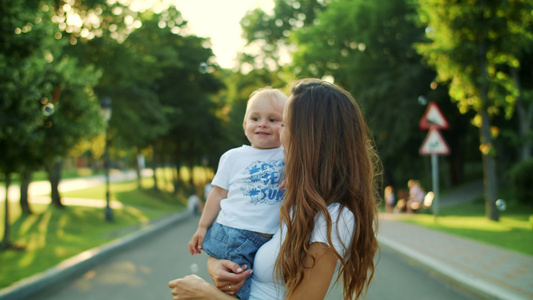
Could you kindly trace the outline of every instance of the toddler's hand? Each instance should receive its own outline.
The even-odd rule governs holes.
[[[197,254],[201,254],[203,242],[207,231],[205,228],[201,228],[199,227],[194,235],[188,245],[190,254],[192,255]]]

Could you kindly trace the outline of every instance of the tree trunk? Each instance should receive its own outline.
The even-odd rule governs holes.
[[[194,165],[190,160],[189,165],[190,173],[189,182],[190,186],[193,191],[195,190],[194,179]]]
[[[497,198],[498,188],[497,183],[498,185],[495,157],[494,159],[495,151],[492,139],[490,119],[487,108],[488,106],[488,81],[486,55],[486,48],[485,43],[483,40],[480,45],[480,72],[481,76],[480,91],[480,97],[481,107],[479,112],[482,120],[482,125],[480,129],[480,142],[483,160],[485,199],[485,203],[486,215],[490,220],[497,221],[499,220],[499,213],[495,204]]]
[[[136,169],[137,181],[138,189],[142,189],[142,173],[141,175],[142,170],[144,167],[144,157],[139,153],[137,153],[137,157],[135,167],[136,165]]]
[[[180,180],[180,168],[179,164],[175,163],[174,166],[175,172],[173,174],[175,175],[174,182],[174,193],[178,193]]]
[[[519,134],[520,140],[523,144],[519,148],[519,156],[522,161],[527,160],[531,158],[531,154],[533,147],[533,141],[527,136],[531,129],[531,123],[533,119],[533,104],[530,104],[527,108],[524,102],[520,83],[520,79],[517,68],[512,68],[511,71],[516,87],[518,91],[518,97],[516,103],[516,110],[518,115],[519,127]]]
[[[452,150],[449,156],[447,156],[448,167],[448,175],[449,181],[451,186],[455,186],[460,184],[464,182],[464,168],[463,170],[464,162],[464,155],[463,151],[458,150],[463,149],[464,145],[465,134],[455,131],[449,135],[456,137],[460,136],[460,138],[451,138],[447,139],[449,145]]]
[[[11,174],[6,172],[5,177],[5,204],[4,225],[4,233],[2,241],[0,243],[0,250],[9,249],[12,245],[10,241],[10,232],[9,211],[9,205],[8,192],[11,181]]]
[[[23,214],[30,214],[32,213],[29,205],[28,192],[29,186],[32,180],[32,171],[28,170],[25,170],[21,172],[20,194],[20,206]]]
[[[61,201],[60,192],[59,194],[58,186],[60,181],[61,173],[62,163],[61,161],[47,167],[48,178],[50,182],[51,186],[51,201],[54,206],[58,208],[64,208],[64,206]]]
[[[491,150],[485,150],[482,155],[483,159],[484,180],[485,194],[485,201],[486,215],[490,220],[497,221],[499,220],[499,213],[495,204],[497,197],[497,193],[498,193],[496,165],[494,154],[490,129],[490,121],[488,115],[488,113],[485,109],[482,113],[482,126],[480,130],[481,138],[481,146],[490,147]]]
[[[174,177],[173,172],[173,168],[169,166],[171,166],[172,165],[169,159],[165,157],[165,161],[163,171],[165,182],[164,186],[166,191],[167,190],[169,189],[169,185],[171,187],[173,187],[173,179]]]
[[[157,177],[156,173],[157,167],[157,151],[156,153],[157,147],[155,142],[153,145],[153,156],[152,163],[153,175],[154,187],[153,187],[155,191],[159,191]]]

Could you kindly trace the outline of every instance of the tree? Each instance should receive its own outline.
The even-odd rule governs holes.
[[[518,157],[520,161],[527,161],[533,155],[533,75],[530,67],[533,62],[533,17],[530,15],[533,8],[531,1],[514,1],[509,3],[503,2],[497,12],[499,18],[506,21],[496,28],[498,37],[502,44],[498,50],[500,54],[494,57],[495,63],[499,66],[498,77],[504,78],[498,80],[506,87],[502,92],[508,95],[503,95],[508,101],[513,102],[513,97],[516,97],[516,104],[505,111],[506,119],[516,115],[518,125],[514,132],[516,132],[515,137],[516,144],[518,151]],[[499,97],[496,93],[495,97]]]
[[[148,38],[153,32],[148,32],[144,29],[143,22],[148,21],[155,15],[151,10],[134,11],[119,2],[110,4],[105,1],[97,1],[87,4],[81,2],[73,9],[68,11],[58,10],[58,14],[79,16],[80,22],[77,27],[65,34],[71,40],[76,41],[73,46],[69,48],[69,53],[87,64],[95,65],[102,75],[95,88],[97,98],[110,97],[113,102],[113,113],[108,127],[110,151],[115,156],[133,153],[138,154],[154,140],[168,130],[168,125],[164,113],[164,107],[160,104],[157,93],[157,87],[154,83],[155,79],[161,76],[159,58],[166,56],[167,52],[162,49],[157,49]],[[140,169],[138,175],[140,187]],[[177,27],[181,24],[177,24],[171,27]]]
[[[154,161],[159,157],[163,157],[179,169],[179,161],[186,161],[188,165],[198,162],[209,152],[208,142],[217,139],[220,135],[216,112],[219,106],[212,101],[212,96],[224,86],[215,75],[218,67],[210,62],[213,53],[207,40],[193,35],[184,35],[180,34],[186,24],[179,11],[171,7],[164,12],[159,14],[146,13],[141,16],[143,26],[131,33],[124,42],[125,47],[131,51],[139,67],[138,78],[134,78],[137,86],[146,87],[147,94],[151,93],[154,98],[138,99],[153,107],[149,110],[145,108],[144,111],[156,111],[164,126],[158,131],[152,126],[138,130],[147,133],[145,138],[137,139],[145,146],[152,144],[155,154]],[[129,101],[136,100],[137,96],[131,95]],[[146,119],[138,125],[145,125]]]
[[[45,168],[48,174],[48,178],[51,184],[51,192],[52,204],[57,207],[63,207],[58,188],[61,177],[62,162],[64,158],[74,146],[84,139],[90,139],[97,135],[103,129],[103,121],[100,116],[100,105],[92,89],[96,84],[100,76],[99,72],[95,71],[93,66],[83,67],[78,65],[76,59],[63,57],[57,64],[50,64],[51,70],[46,73],[47,77],[55,87],[53,96],[49,101],[54,104],[54,111],[45,119],[45,124],[42,128],[46,150],[41,153]]]
[[[62,206],[59,196],[58,187],[60,169],[53,168],[78,140],[85,138],[89,138],[100,126],[92,120],[98,120],[98,103],[92,99],[92,87],[99,75],[90,65],[81,67],[76,59],[65,54],[65,48],[73,42],[65,38],[54,19],[57,15],[56,1],[24,1],[17,5],[5,6],[2,28],[11,31],[6,33],[2,51],[6,59],[7,86],[4,91],[6,111],[9,115],[6,126],[7,137],[5,141],[10,150],[17,150],[10,155],[5,155],[5,169],[21,173],[21,207],[24,213],[30,213],[27,190],[31,179],[31,172],[44,165],[49,172],[52,191],[52,203],[59,207]],[[22,130],[11,134],[9,118],[13,118],[21,122],[16,126]],[[28,112],[33,118],[26,118]],[[16,147],[19,142],[24,146]],[[77,126],[71,126],[78,121]]]
[[[509,112],[514,109],[518,94],[517,85],[509,75],[511,70],[520,66],[531,46],[531,2],[526,0],[510,1],[478,1],[464,2],[431,0],[433,1],[420,1],[419,13],[421,22],[426,25],[427,42],[419,45],[416,50],[424,56],[426,62],[437,70],[437,81],[449,83],[449,93],[463,113],[471,109],[476,113],[473,123],[479,127],[480,149],[483,157],[486,212],[487,217],[492,220],[499,220],[499,214],[495,206],[498,190],[498,177],[496,171],[496,153],[491,119],[503,110]]]
[[[178,149],[176,138],[178,127],[180,132],[179,145],[194,145],[198,144],[193,138],[189,139],[181,137],[187,130],[187,126],[202,124],[212,127],[212,122],[202,122],[203,116],[207,116],[212,109],[209,95],[219,90],[222,86],[213,73],[218,68],[209,61],[213,54],[206,39],[193,36],[182,35],[186,22],[175,8],[171,7],[159,13],[149,10],[134,11],[116,2],[108,5],[99,4],[84,11],[80,7],[75,12],[83,22],[79,29],[71,32],[69,36],[79,42],[72,48],[71,53],[86,63],[94,64],[102,73],[102,77],[95,89],[96,93],[99,97],[108,96],[113,99],[113,116],[108,127],[113,153],[135,152],[136,154],[151,146],[155,157],[162,152],[154,146],[167,137],[169,152]],[[96,15],[98,22],[92,21]]]
[[[458,148],[469,132],[463,129],[467,124],[461,117],[457,118],[456,109],[449,102],[445,86],[440,86],[433,82],[434,71],[421,64],[421,56],[417,54],[412,45],[422,40],[425,32],[417,25],[415,8],[406,1],[351,1],[339,0],[330,2],[323,12],[317,14],[313,24],[293,31],[290,37],[292,42],[296,47],[293,57],[292,68],[298,77],[308,77],[329,78],[350,91],[362,106],[374,134],[379,152],[384,164],[387,184],[403,186],[400,182],[406,182],[411,178],[419,178],[430,173],[418,152],[425,133],[419,130],[418,123],[424,113],[425,107],[416,100],[421,96],[436,102],[448,112],[447,117],[453,120],[455,134],[452,141]],[[461,147],[452,152],[450,160],[458,163],[451,164],[451,178],[457,183],[462,174]],[[403,156],[396,155],[401,151]]]
[[[243,30],[243,35],[247,42],[247,48],[240,56],[239,60],[241,65],[241,69],[256,68],[267,68],[273,71],[279,69],[284,63],[292,50],[293,46],[289,38],[290,32],[313,25],[315,19],[317,14],[326,9],[328,1],[310,0],[274,0],[275,6],[272,15],[258,8],[247,13],[240,22]]]
[[[61,7],[55,7],[53,2],[43,2],[38,10],[46,14],[36,26],[44,26],[38,24],[46,24],[48,30],[47,35],[52,38],[42,40],[45,63],[41,71],[43,78],[42,84],[43,94],[40,100],[44,114],[43,126],[39,127],[35,132],[43,136],[43,145],[35,145],[31,148],[46,149],[46,151],[25,151],[26,163],[21,171],[23,180],[21,186],[21,195],[26,196],[30,177],[26,176],[39,167],[44,166],[48,173],[52,192],[52,203],[57,207],[62,207],[58,186],[60,180],[61,164],[62,159],[76,143],[83,139],[89,139],[97,133],[102,127],[98,114],[99,110],[99,105],[94,96],[93,87],[96,83],[100,75],[91,65],[81,66],[78,60],[68,55],[67,50],[73,42],[65,32],[60,32],[60,26],[53,21],[55,16],[61,11]],[[27,206],[27,198],[23,197],[20,202],[23,209]],[[66,22],[66,26],[72,26]],[[76,122],[76,126],[71,125]]]
[[[29,160],[22,154],[31,152],[35,154],[41,150],[34,146],[43,143],[44,136],[37,130],[44,124],[42,112],[45,108],[40,101],[49,91],[43,71],[45,67],[48,49],[42,46],[52,38],[53,27],[47,21],[48,13],[38,10],[38,4],[33,1],[22,1],[14,2],[1,0],[0,5],[0,131],[0,169],[4,176],[6,185],[5,212],[5,226],[4,233],[0,248],[4,249],[12,247],[10,239],[9,202],[7,191],[11,182],[11,175],[21,170]]]
[[[163,70],[164,74],[157,82],[160,87],[160,98],[167,108],[167,118],[170,124],[170,130],[163,138],[167,150],[164,154],[178,170],[180,166],[180,162],[184,162],[189,166],[200,163],[201,159],[210,152],[212,144],[221,138],[221,129],[217,115],[220,105],[213,101],[213,95],[223,88],[222,82],[211,73],[203,71],[200,66],[208,63],[213,51],[202,46],[206,41],[196,36],[177,37],[174,43],[169,43],[177,54],[181,65],[177,68],[168,68]],[[214,72],[218,73],[215,67],[211,66]]]

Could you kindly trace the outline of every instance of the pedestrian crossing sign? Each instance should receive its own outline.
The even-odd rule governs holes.
[[[450,149],[448,145],[438,130],[434,128],[430,128],[430,129],[420,149],[419,148],[419,153],[423,155],[437,154],[442,155],[447,155],[450,153]]]

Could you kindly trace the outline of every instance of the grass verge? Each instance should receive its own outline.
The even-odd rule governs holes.
[[[500,213],[500,221],[491,221],[485,215],[485,203],[481,197],[473,201],[446,207],[439,208],[439,215],[436,219],[430,212],[417,214],[402,214],[399,218],[400,220],[474,240],[530,255],[533,255],[533,225],[530,219],[533,214],[533,208],[529,205],[521,204],[513,200],[508,201],[506,210]]]

